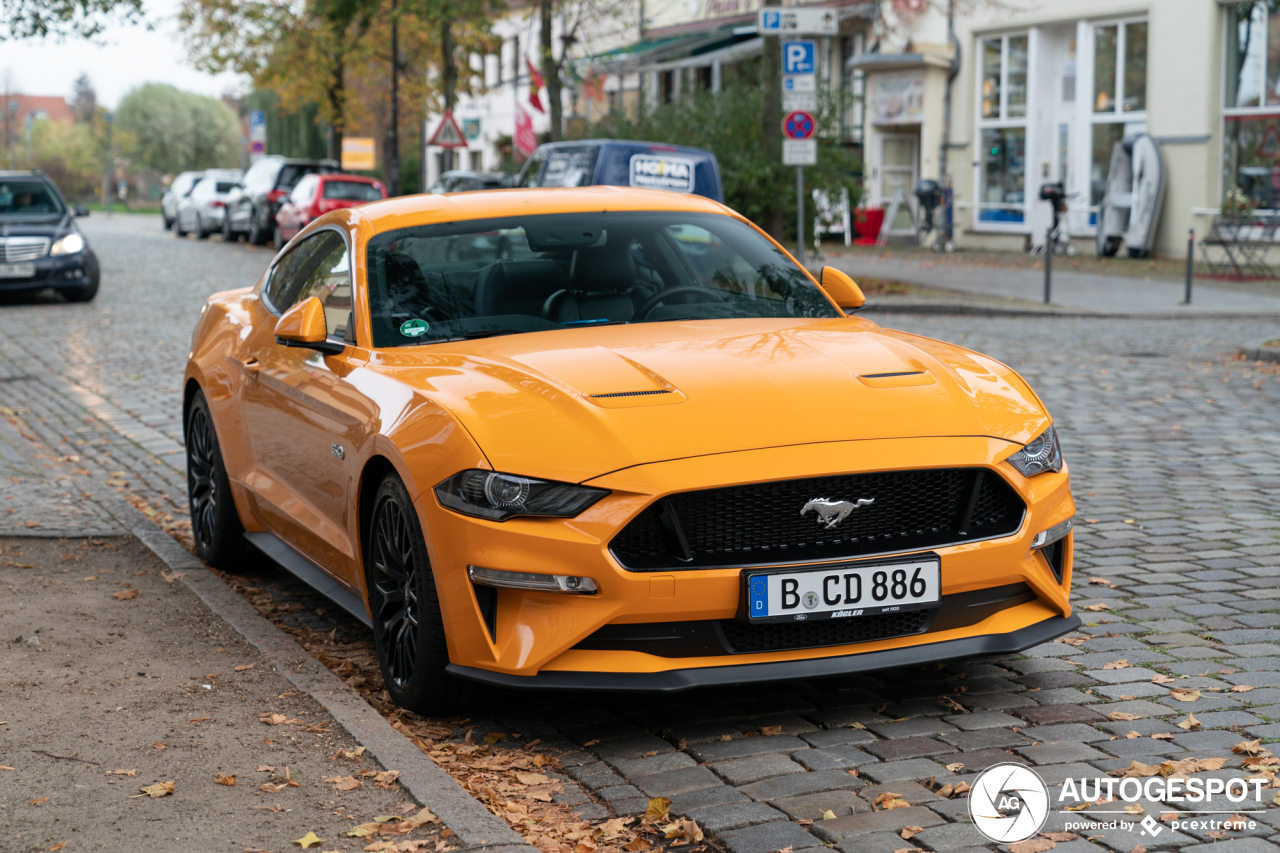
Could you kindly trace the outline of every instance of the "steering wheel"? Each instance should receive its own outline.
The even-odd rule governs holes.
[[[639,317],[646,318],[651,311],[667,299],[678,294],[691,293],[696,293],[710,298],[701,301],[724,301],[725,296],[722,292],[707,287],[683,285],[665,289],[646,300],[637,313]]]

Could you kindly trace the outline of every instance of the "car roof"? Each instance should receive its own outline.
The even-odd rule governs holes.
[[[675,144],[651,141],[623,139],[596,138],[577,140],[544,143],[539,145],[539,149],[553,150],[561,148],[591,146],[614,147],[612,146],[643,147],[655,151],[667,151],[697,154],[714,157],[713,152],[705,149]]]
[[[0,170],[0,179],[11,178],[37,178],[52,183],[52,181],[46,174],[39,170]]]
[[[322,183],[335,180],[340,181],[362,182],[371,184],[376,183],[381,183],[380,179],[370,177],[339,172],[340,173],[318,173],[315,175]]]
[[[500,180],[505,176],[501,173],[489,173],[470,170],[449,170],[441,173],[440,178],[443,179],[453,177],[463,177],[472,179],[489,180]]]
[[[596,213],[612,211],[681,211],[736,215],[722,204],[701,196],[664,191],[598,185],[573,188],[542,188],[496,189],[483,192],[455,194],[421,194],[371,202],[348,211],[352,219],[364,219],[377,232],[412,226],[476,219],[563,213]]]

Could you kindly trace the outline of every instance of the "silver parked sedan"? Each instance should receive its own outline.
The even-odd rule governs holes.
[[[243,175],[240,170],[208,170],[185,198],[179,202],[173,229],[179,237],[185,237],[187,233],[195,233],[198,238],[205,239],[212,233],[221,229],[226,210],[227,199],[239,185]]]
[[[190,194],[195,185],[204,175],[204,171],[187,171],[179,174],[175,177],[162,197],[161,202],[164,230],[170,230],[175,222],[179,203]]]

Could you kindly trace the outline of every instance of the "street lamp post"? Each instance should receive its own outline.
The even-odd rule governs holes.
[[[112,130],[114,114],[109,112],[104,115],[106,126],[106,160],[104,164],[103,183],[103,198],[107,215],[111,217],[111,181],[113,169]]]

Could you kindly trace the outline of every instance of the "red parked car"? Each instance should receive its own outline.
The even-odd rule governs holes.
[[[304,176],[292,191],[287,201],[276,214],[275,244],[278,250],[314,219],[332,210],[351,207],[388,197],[381,181],[365,177],[343,174],[322,174],[315,173]]]

